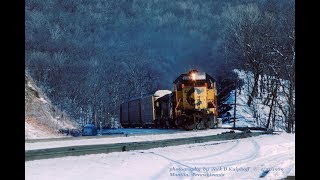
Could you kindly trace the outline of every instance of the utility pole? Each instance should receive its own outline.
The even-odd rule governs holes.
[[[236,100],[237,88],[235,88],[234,97],[234,115],[233,128],[235,128],[236,122]]]
[[[99,134],[101,137],[102,133],[102,122],[100,120],[100,130]]]

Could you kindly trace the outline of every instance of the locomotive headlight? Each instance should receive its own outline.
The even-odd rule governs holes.
[[[194,73],[191,74],[191,78],[194,82],[196,79],[196,74]]]

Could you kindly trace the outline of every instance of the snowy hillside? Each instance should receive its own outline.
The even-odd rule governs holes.
[[[67,128],[72,129],[76,129],[76,124],[71,121],[66,115],[51,104],[51,102],[45,94],[37,87],[35,83],[26,71],[25,78],[25,139],[32,139],[47,138],[60,137],[64,135],[59,133],[59,129],[65,129]]]
[[[253,82],[253,77],[252,73],[243,71],[235,70],[239,78],[243,81],[243,85],[236,90],[231,91],[230,95],[224,103],[224,104],[228,104],[232,108],[226,113],[222,115],[223,123],[223,127],[232,127],[233,125],[234,110],[235,96],[236,91],[236,127],[266,127],[267,121],[270,111],[270,106],[266,101],[268,94],[264,92],[259,88],[258,91],[258,97],[253,99],[253,104],[249,107],[247,104],[249,96],[251,91],[250,87],[252,86]],[[280,131],[284,130],[286,125],[284,121],[284,116],[282,112],[275,106],[274,110],[271,115],[273,120],[269,127]],[[280,104],[284,104],[284,97],[282,93],[284,90],[280,88],[277,99]],[[259,79],[259,87],[261,86],[261,79]],[[286,83],[285,79],[280,81],[283,83]]]

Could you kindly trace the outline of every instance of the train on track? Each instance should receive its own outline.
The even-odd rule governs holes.
[[[174,88],[174,92],[167,90],[159,90],[154,93],[135,98],[121,104],[120,109],[120,123],[124,128],[131,127],[154,128],[181,128],[187,130],[216,128],[218,124],[217,118],[218,114],[216,80],[206,73],[200,72],[196,70],[192,70],[187,73],[182,74],[173,82]]]

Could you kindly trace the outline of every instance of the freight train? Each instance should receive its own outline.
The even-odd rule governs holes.
[[[154,93],[135,98],[121,104],[120,109],[120,122],[123,127],[162,128],[181,128],[186,130],[205,129],[213,128],[218,126],[217,118],[218,114],[216,82],[211,76],[206,73],[200,72],[196,70],[192,70],[187,73],[182,74],[173,82],[174,88],[174,92],[167,90],[159,90]]]

